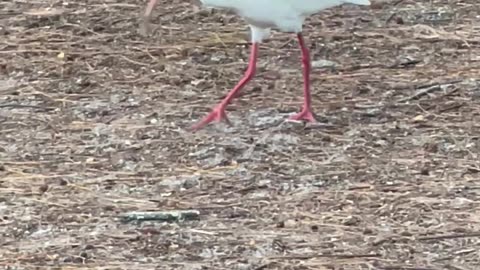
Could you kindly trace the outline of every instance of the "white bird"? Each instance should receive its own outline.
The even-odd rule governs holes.
[[[199,129],[211,122],[224,120],[228,122],[225,110],[228,104],[237,96],[239,91],[252,79],[255,73],[259,44],[270,35],[270,29],[274,28],[284,32],[296,33],[301,50],[302,56],[304,87],[304,99],[303,106],[300,112],[290,117],[291,120],[302,120],[310,122],[316,122],[311,106],[310,79],[310,71],[311,65],[309,51],[305,44],[302,32],[302,28],[305,18],[322,10],[343,4],[348,3],[360,5],[370,5],[370,0],[192,0],[207,7],[231,10],[245,19],[251,30],[251,50],[248,68],[242,79],[238,83],[227,95],[221,102],[217,104],[209,114],[202,120],[191,128],[195,130]],[[157,0],[150,0],[144,15],[148,19],[155,5]]]

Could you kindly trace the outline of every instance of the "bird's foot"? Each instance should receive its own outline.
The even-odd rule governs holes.
[[[232,125],[231,124],[226,115],[225,108],[226,107],[221,104],[219,104],[205,117],[199,122],[191,127],[190,129],[193,131],[199,130],[208,124],[212,122],[219,122],[223,121],[230,125]]]
[[[302,111],[288,118],[290,119],[287,120],[294,121],[305,121],[309,122],[314,123],[318,122],[310,109],[302,109]]]

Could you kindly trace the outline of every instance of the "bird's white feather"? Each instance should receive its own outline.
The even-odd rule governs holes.
[[[252,41],[259,42],[268,35],[266,30],[256,34],[261,29],[277,28],[282,31],[289,32],[300,32],[306,16],[313,14],[325,9],[347,3],[362,5],[370,5],[370,0],[200,0],[204,6],[208,7],[232,10],[244,18],[251,25],[256,29],[252,29]]]
[[[368,0],[348,0],[344,2],[358,5],[369,5],[372,3]]]
[[[230,9],[238,11],[243,10],[249,10],[262,9],[266,14],[275,15],[272,11],[283,7],[288,7],[290,12],[293,11],[300,11],[308,14],[312,14],[324,9],[347,3],[361,5],[370,5],[370,0],[200,0],[205,6],[217,8]]]

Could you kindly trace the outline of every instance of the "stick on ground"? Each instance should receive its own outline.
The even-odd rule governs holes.
[[[180,222],[190,220],[199,220],[200,212],[196,210],[179,210],[177,211],[170,211],[148,212],[131,212],[120,215],[120,219],[124,222],[137,221],[153,221],[151,220],[159,221],[176,222]]]

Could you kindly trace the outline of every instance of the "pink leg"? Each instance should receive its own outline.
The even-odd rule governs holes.
[[[227,95],[221,102],[217,104],[209,114],[202,120],[198,123],[191,127],[192,130],[197,130],[214,121],[219,121],[223,120],[228,121],[225,111],[226,106],[234,99],[242,88],[252,79],[255,74],[256,68],[256,61],[258,53],[258,43],[253,43],[251,48],[251,52],[250,57],[248,68],[242,79],[239,82]]]
[[[149,18],[153,9],[156,4],[157,0],[150,0],[148,4],[145,12],[144,15],[145,18]]]
[[[304,103],[301,112],[298,113],[290,117],[289,119],[294,120],[304,120],[310,122],[316,122],[316,120],[311,109],[311,104],[310,81],[310,71],[311,67],[309,51],[305,44],[302,34],[298,33],[297,35],[302,54],[303,71],[304,85]]]

